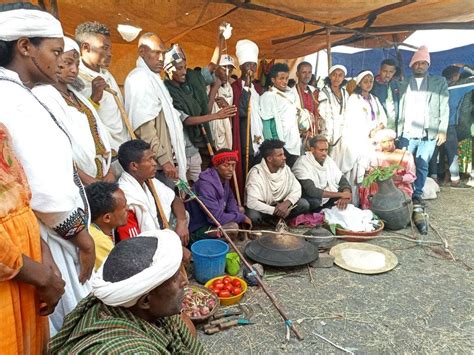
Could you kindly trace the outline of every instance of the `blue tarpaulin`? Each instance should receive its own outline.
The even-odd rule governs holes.
[[[354,77],[363,70],[371,70],[374,74],[378,73],[380,64],[382,60],[389,58],[397,60],[395,49],[378,48],[351,54],[332,52],[333,64],[341,64],[348,68],[348,77]],[[441,75],[442,70],[449,65],[457,63],[474,65],[474,44],[466,46],[455,48],[449,50],[430,53],[431,61],[431,65],[429,71],[432,74]],[[408,65],[414,52],[405,50],[400,50],[403,60],[403,64],[406,75],[410,75],[411,71]]]

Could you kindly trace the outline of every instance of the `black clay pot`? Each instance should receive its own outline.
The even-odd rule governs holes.
[[[411,199],[407,194],[395,186],[392,179],[389,179],[377,182],[378,186],[378,192],[373,196],[369,197],[371,204],[371,209],[375,215],[376,215],[385,222],[385,229],[393,230],[397,230],[405,228],[409,224],[412,214],[413,207]]]

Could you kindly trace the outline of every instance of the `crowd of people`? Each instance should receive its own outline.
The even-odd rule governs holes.
[[[298,63],[294,87],[288,86],[290,68],[284,63],[274,63],[269,72],[270,87],[264,88],[256,77],[259,53],[257,44],[247,39],[236,41],[236,60],[224,50],[224,26],[219,26],[215,49],[208,65],[190,70],[184,50],[177,43],[168,49],[157,33],[146,32],[139,38],[136,66],[125,79],[123,92],[108,69],[113,55],[109,29],[103,23],[87,22],[77,26],[74,38],[65,37],[59,20],[27,3],[0,5],[0,313],[6,323],[0,346],[7,353],[42,353],[48,347],[50,353],[93,352],[200,353],[204,350],[195,337],[195,329],[180,309],[187,278],[184,266],[190,262],[189,246],[197,240],[219,237],[213,221],[194,200],[188,201],[176,187],[177,180],[188,183],[222,227],[233,230],[289,220],[327,208],[345,209],[350,204],[370,209],[368,195],[376,192],[376,186],[361,188],[362,179],[376,166],[400,165],[393,178],[396,185],[420,205],[426,177],[444,178],[443,158],[446,154],[452,187],[461,187],[457,150],[458,139],[471,137],[457,127],[472,123],[473,74],[461,74],[469,68],[456,65],[444,71],[447,78],[429,74],[430,58],[427,48],[422,46],[413,56],[410,65],[413,75],[403,80],[396,80],[397,63],[390,59],[382,61],[378,76],[366,69],[354,78],[355,90],[347,89],[347,69],[341,65],[332,65],[321,89],[310,85],[313,69],[309,62]],[[238,64],[241,77],[231,77]]]

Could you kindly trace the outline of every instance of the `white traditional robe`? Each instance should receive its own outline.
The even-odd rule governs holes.
[[[331,157],[327,156],[322,166],[314,157],[313,153],[308,151],[302,156],[298,158],[292,168],[294,174],[298,180],[311,180],[314,184],[316,188],[326,191],[337,192],[339,191],[339,183],[342,176],[342,173],[337,166]],[[322,198],[322,205],[328,202],[329,198]]]
[[[113,95],[108,92],[104,91],[102,99],[100,101],[100,105],[97,111],[102,122],[105,126],[110,136],[110,143],[113,150],[118,151],[119,146],[130,139],[130,137],[126,127],[122,120],[120,112]],[[100,73],[94,71],[85,66],[81,60],[79,67],[80,74],[78,78],[82,81],[84,87],[80,93],[88,99],[92,93],[92,85],[90,81],[80,77],[82,72],[86,76],[94,78],[98,76],[103,77],[112,90],[117,92],[119,98],[123,103],[123,98],[119,87],[111,73],[103,68]]]
[[[232,139],[232,127],[231,118],[225,118],[227,119],[213,120],[209,122],[213,140],[217,150],[224,148],[228,149],[232,149],[233,140]],[[224,98],[229,105],[233,105],[233,93],[231,85],[227,83],[219,87],[216,97],[220,97]],[[215,101],[211,113],[217,113],[220,109]],[[210,91],[210,85],[207,88],[208,95]]]
[[[178,167],[179,177],[186,181],[186,166],[185,143],[183,131],[183,125],[180,117],[180,113],[174,108],[172,99],[159,74],[152,72],[148,67],[143,59],[139,57],[136,63],[137,67],[130,72],[125,81],[125,108],[130,119],[133,130],[135,130],[145,123],[155,119],[163,109],[166,125],[169,131],[171,143],[176,159]]]
[[[251,168],[248,175],[245,188],[246,196],[246,200],[245,205],[249,208],[265,214],[273,215],[277,203],[288,200],[294,205],[301,197],[302,191],[301,186],[289,167],[286,165],[275,173],[271,173],[264,159],[260,163]]]
[[[127,200],[128,207],[135,215],[137,219],[139,227],[142,232],[161,229],[158,219],[158,213],[154,198],[151,192],[145,184],[142,187],[137,180],[133,176],[124,171],[118,181],[119,186],[123,191]],[[153,178],[152,180],[159,197],[165,215],[168,220],[170,219],[172,210],[171,205],[175,197],[174,191],[158,180]]]
[[[370,93],[371,104],[375,113],[375,119],[372,120],[370,104],[359,94],[354,94],[349,97],[344,120],[345,122],[341,140],[341,144],[336,146],[331,155],[334,160],[342,172],[353,186],[362,182],[365,172],[368,168],[375,149],[373,141],[369,136],[371,130],[382,124],[386,126],[387,122],[385,111],[377,98]]]
[[[325,86],[319,93],[318,98],[319,102],[318,111],[323,120],[322,134],[326,136],[330,145],[336,144],[336,143],[341,137],[344,124],[344,117],[349,96],[345,88],[341,88],[342,99],[340,104],[329,86]]]
[[[33,93],[44,103],[66,131],[71,139],[73,150],[73,158],[78,168],[91,177],[95,178],[98,171],[95,159],[99,159],[104,176],[109,172],[111,161],[111,149],[109,140],[109,136],[105,127],[100,120],[96,111],[90,102],[81,94],[72,88],[69,88],[76,96],[92,113],[94,117],[93,124],[98,135],[97,139],[101,142],[107,152],[105,156],[97,155],[96,146],[88,117],[85,113],[81,112],[74,107],[69,106],[58,90],[50,85],[40,85],[32,89]]]
[[[50,324],[50,333],[53,335],[61,329],[64,316],[73,310],[77,303],[89,293],[90,289],[89,283],[81,284],[78,279],[79,275],[79,261],[77,248],[66,238],[74,236],[78,226],[89,225],[89,209],[83,187],[73,166],[73,154],[70,141],[66,133],[29,89],[23,86],[17,73],[0,67],[0,122],[4,123],[11,135],[15,152],[26,173],[32,194],[30,204],[39,221],[41,238],[49,245],[53,257],[65,281],[65,292],[55,309],[54,313],[49,316]]]
[[[272,87],[260,97],[260,112],[262,120],[267,120],[274,119],[278,137],[280,140],[285,142],[285,148],[290,154],[299,156],[301,153],[301,141],[297,117],[297,109],[302,107],[301,106],[299,98],[294,91],[289,88],[284,92]]]

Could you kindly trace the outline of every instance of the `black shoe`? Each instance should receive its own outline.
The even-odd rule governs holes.
[[[424,206],[425,205],[425,201],[424,201],[420,198],[422,197],[414,196],[412,198],[413,205],[420,205]]]

